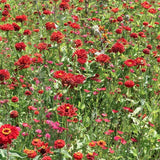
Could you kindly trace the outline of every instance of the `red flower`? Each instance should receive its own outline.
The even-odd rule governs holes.
[[[77,56],[77,61],[81,64],[82,64],[86,63],[88,56],[87,58],[87,53],[85,49],[79,49],[75,51],[72,56],[73,57]]]
[[[14,110],[10,112],[10,116],[11,118],[15,118],[18,117],[18,111]]]
[[[55,23],[51,22],[48,22],[45,24],[46,30],[56,29]]]
[[[119,11],[119,9],[117,8],[112,8],[111,11],[115,13]]]
[[[77,112],[78,109],[74,107],[72,107],[74,106],[68,103],[66,103],[62,105],[57,108],[58,114],[61,116],[65,116],[70,117],[77,116],[76,110]]]
[[[64,35],[59,31],[55,32],[53,32],[50,38],[50,39],[52,42],[56,41],[57,43],[61,43],[61,41],[64,37]]]
[[[66,72],[62,70],[61,70],[54,72],[54,73],[53,77],[56,78],[61,78],[65,76]]]
[[[119,52],[122,53],[125,51],[124,45],[120,43],[116,42],[112,47],[112,51],[115,53]]]
[[[27,55],[23,55],[25,56],[20,57],[17,62],[14,63],[14,65],[19,66],[20,69],[29,68],[31,63],[32,63],[31,58]]]
[[[27,21],[27,16],[25,15],[18,15],[20,16],[16,16],[15,20],[17,21],[15,22],[20,22]]]
[[[49,156],[45,156],[40,160],[51,160],[53,159]]]
[[[121,29],[116,29],[116,32],[117,34],[121,34],[123,30]]]
[[[107,55],[105,54],[101,54],[96,57],[96,61],[102,63],[108,63],[111,58]]]
[[[83,158],[83,154],[80,152],[75,152],[73,155],[73,156],[75,159],[76,160],[81,160]]]
[[[31,35],[32,31],[28,29],[26,29],[25,31],[24,29],[23,35]]]
[[[42,42],[43,43],[39,43],[38,46],[34,45],[34,47],[40,50],[40,52],[43,50],[47,50],[48,46],[46,43]]]
[[[18,137],[19,133],[18,129],[16,127],[9,124],[4,124],[6,125],[2,125],[0,128],[0,144],[5,144],[9,143],[9,145],[12,141],[12,139],[16,139]]]
[[[137,57],[135,60],[137,65],[145,66],[146,64],[146,60],[141,57]]]
[[[12,97],[11,101],[14,102],[18,102],[19,101],[18,97],[14,96],[15,97]]]
[[[18,24],[14,23],[12,23],[13,28],[14,26],[14,31],[19,31],[21,28]]]
[[[9,23],[1,25],[0,24],[0,29],[4,31],[7,31],[14,30],[14,28],[12,24],[7,24]]]
[[[65,10],[70,8],[69,4],[66,2],[61,2],[59,6],[61,9],[62,7],[62,11],[63,9],[65,12]]]
[[[81,40],[79,39],[78,39],[74,41],[75,45],[76,48],[81,47],[83,44]]]
[[[160,57],[158,57],[157,60],[158,63],[160,63]]]
[[[95,141],[93,141],[89,143],[90,148],[91,147],[95,147],[97,142]]]
[[[37,151],[40,153],[44,156],[49,153],[52,154],[54,153],[49,150],[53,147],[47,145],[49,144],[47,143],[42,142],[40,146],[41,148]]]
[[[71,27],[75,29],[80,29],[80,25],[76,23],[71,23],[70,26]]]
[[[24,43],[25,42],[18,42],[20,43],[16,43],[15,46],[16,50],[19,51],[25,50],[26,46]]]
[[[131,80],[127,80],[124,84],[126,87],[131,88],[136,84]]]
[[[134,38],[138,38],[138,34],[134,33],[132,33],[131,32],[130,37]]]
[[[124,64],[129,67],[135,66],[136,65],[136,61],[132,59],[129,59],[125,61]]]
[[[143,51],[144,54],[149,54],[150,52],[151,51],[147,48],[143,49]]]
[[[32,95],[32,92],[31,92],[27,90],[26,92],[25,90],[25,95],[30,96],[28,95]]]
[[[35,158],[37,155],[36,151],[27,149],[26,149],[22,152],[26,153],[28,158]]]
[[[65,145],[65,141],[61,139],[59,139],[55,141],[54,144],[54,148],[56,149],[63,148]]]
[[[92,153],[88,153],[86,156],[86,158],[90,160],[94,160],[96,155],[97,157],[98,155],[98,154],[94,152]]]
[[[43,14],[48,15],[52,14],[51,13],[51,11],[49,10],[45,10],[44,9]]]
[[[1,69],[0,72],[0,81],[2,81],[6,80],[10,78],[10,72],[9,74],[8,70],[4,69]]]
[[[153,8],[150,8],[148,11],[148,12],[153,14],[157,13],[157,10]]]

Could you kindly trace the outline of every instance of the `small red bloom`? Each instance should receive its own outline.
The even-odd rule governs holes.
[[[76,160],[81,160],[83,158],[83,154],[80,152],[75,152],[73,155],[73,156],[75,159]]]
[[[19,69],[29,68],[31,63],[32,63],[32,62],[31,58],[27,55],[23,55],[25,56],[20,57],[17,62],[14,63],[14,65],[19,66]]]
[[[124,64],[129,67],[135,66],[136,65],[136,61],[132,59],[129,59],[125,61]]]
[[[18,117],[18,111],[14,110],[10,112],[10,116],[11,118],[15,118]]]
[[[1,25],[0,26],[0,30],[6,31],[10,31],[14,30],[14,28],[12,24],[7,24],[9,23]]]
[[[69,4],[66,2],[61,2],[59,6],[64,12],[65,10],[70,8]]]
[[[10,72],[9,74],[8,70],[4,69],[0,69],[0,81],[2,81],[6,80],[10,78]]]
[[[18,15],[20,16],[16,16],[15,20],[17,21],[15,22],[20,22],[27,21],[27,16],[25,15]]]
[[[127,80],[124,84],[126,87],[131,88],[136,84],[131,80]]]
[[[50,39],[52,42],[56,41],[57,43],[61,43],[63,41],[61,41],[64,37],[64,35],[59,31],[55,32],[53,32],[50,38]]]
[[[18,42],[20,43],[16,43],[15,46],[16,50],[19,51],[25,50],[26,46],[24,43],[25,42]]]
[[[56,29],[55,23],[52,22],[48,22],[45,24],[46,30],[49,30]]]
[[[102,63],[108,63],[111,58],[107,55],[105,54],[101,54],[96,57],[96,61]]]
[[[113,48],[111,48],[114,53],[121,52],[119,53],[123,53],[125,50],[124,45],[120,43],[116,42],[112,47]]]
[[[63,148],[65,145],[65,141],[61,139],[59,139],[55,141],[54,144],[54,148],[56,149]]]
[[[77,116],[76,110],[77,112],[78,109],[74,107],[72,107],[74,106],[68,103],[66,103],[62,105],[57,108],[58,114],[61,116],[66,116],[70,117]]]
[[[14,27],[14,31],[19,31],[21,28],[18,24],[13,22],[12,25]]]
[[[11,101],[14,102],[18,102],[19,101],[18,97],[14,96],[15,97],[12,97]]]

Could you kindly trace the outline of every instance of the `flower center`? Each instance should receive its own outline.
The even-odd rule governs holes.
[[[4,128],[2,131],[3,134],[5,135],[9,135],[11,133],[11,129],[9,128]]]

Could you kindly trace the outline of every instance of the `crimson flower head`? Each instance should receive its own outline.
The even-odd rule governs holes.
[[[73,156],[75,159],[76,160],[81,160],[83,158],[83,154],[80,152],[75,152],[73,155]]]
[[[66,2],[61,2],[59,6],[64,12],[65,10],[70,8],[69,4]]]
[[[88,57],[87,56],[87,51],[84,49],[78,49],[73,53],[72,57],[78,56],[77,57],[77,61],[81,64],[87,63],[86,62]]]
[[[12,97],[11,101],[14,102],[18,102],[19,100],[19,98],[15,96],[13,97]]]
[[[65,141],[61,139],[59,139],[55,141],[54,144],[54,148],[57,149],[63,148],[65,145]]]
[[[60,43],[63,41],[61,41],[64,37],[64,35],[59,31],[55,32],[53,32],[50,38],[51,41],[53,42],[57,41],[55,42]]]
[[[10,117],[13,118],[17,118],[18,116],[18,111],[14,110],[10,112]]]
[[[102,63],[108,63],[111,58],[107,55],[105,54],[101,54],[96,57],[96,61]]]
[[[14,63],[14,65],[19,66],[20,69],[29,68],[31,63],[32,63],[32,62],[31,58],[27,55],[23,55],[25,56],[20,57],[17,62]]]
[[[124,84],[126,87],[131,88],[136,84],[131,80],[127,80]]]
[[[20,43],[16,43],[15,46],[16,50],[19,51],[25,50],[26,46],[24,43],[25,42],[18,42]]]
[[[66,103],[62,105],[57,108],[58,114],[61,116],[65,116],[70,117],[77,116],[76,110],[77,112],[78,109],[74,107],[72,107],[74,106],[68,103]]]
[[[10,72],[9,74],[8,70],[4,69],[1,69],[0,72],[0,81],[2,81],[6,80],[10,78]]]
[[[16,16],[15,20],[17,21],[15,22],[20,22],[27,21],[27,16],[25,15],[18,15],[20,16]]]
[[[13,22],[12,25],[14,27],[14,31],[19,31],[21,28],[18,24]]]
[[[49,30],[56,29],[55,23],[52,22],[48,22],[45,24],[46,30]]]
[[[111,48],[114,53],[121,52],[119,53],[123,53],[125,50],[124,45],[118,42],[117,42],[111,47],[113,48]]]
[[[132,59],[129,59],[125,61],[124,64],[129,67],[135,66],[136,65],[136,61]]]
[[[97,157],[98,155],[98,154],[94,152],[92,153],[88,153],[86,156],[86,158],[90,160],[94,160],[96,155]]]
[[[0,30],[6,31],[10,31],[14,30],[14,28],[12,24],[7,24],[9,23],[1,25],[0,26]]]
[[[0,144],[9,144],[7,143],[11,144],[12,140],[17,138],[19,134],[19,132],[17,128],[16,127],[9,124],[5,124],[1,126],[0,129]]]

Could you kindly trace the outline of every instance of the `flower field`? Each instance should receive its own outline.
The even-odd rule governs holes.
[[[13,0],[0,0],[0,160],[105,160],[160,160],[160,46],[160,1],[156,0],[114,0]]]

